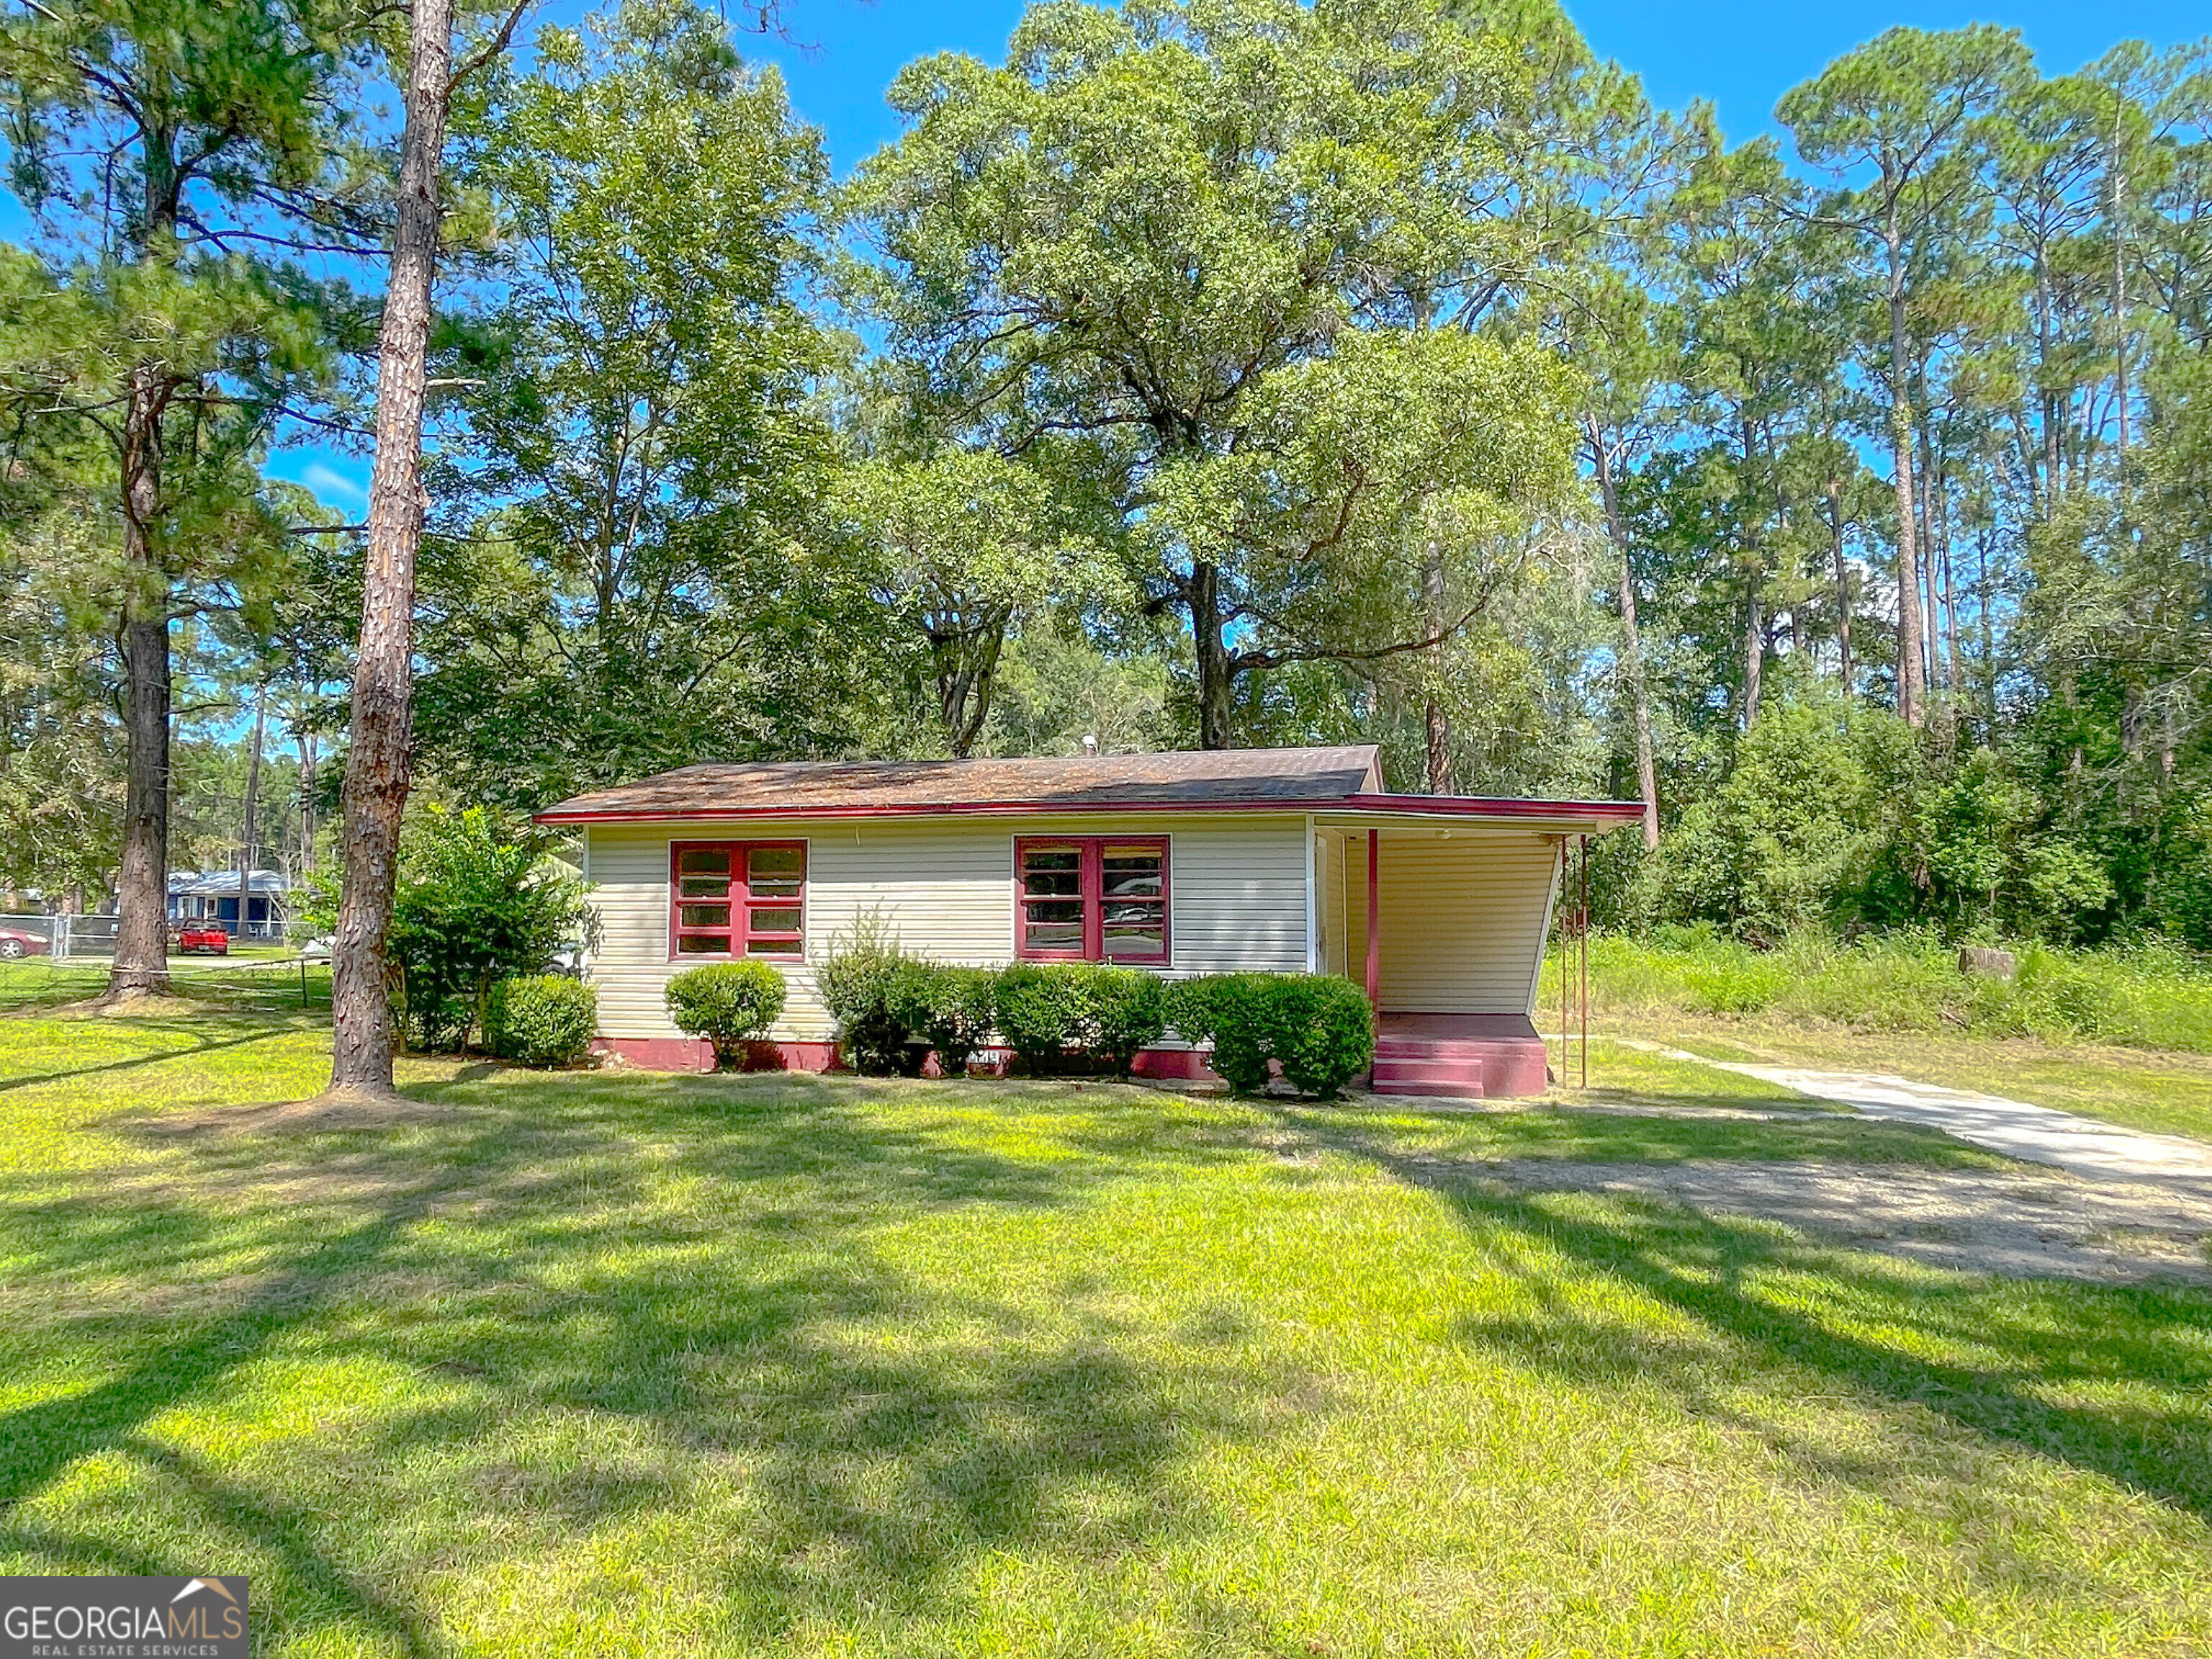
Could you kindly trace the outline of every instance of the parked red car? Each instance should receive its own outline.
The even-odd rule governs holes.
[[[178,935],[178,946],[180,951],[189,954],[199,953],[227,955],[230,940],[228,933],[219,925],[209,923],[186,923],[180,927]]]
[[[19,960],[29,956],[51,954],[52,946],[50,939],[36,934],[9,927],[0,927],[0,960]]]

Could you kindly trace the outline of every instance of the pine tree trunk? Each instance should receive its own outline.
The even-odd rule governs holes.
[[[1938,499],[1940,532],[1936,559],[1943,599],[1942,632],[1945,640],[1946,671],[1951,690],[1952,718],[1955,720],[1960,706],[1965,702],[1966,691],[1953,545],[1954,527],[1950,515],[1948,488]]]
[[[1593,418],[1587,427],[1609,536],[1620,561],[1619,604],[1623,629],[1623,664],[1631,693],[1640,798],[1643,806],[1643,837],[1647,850],[1656,849],[1659,839],[1655,757],[1645,670],[1642,654],[1637,600],[1625,522],[1621,516],[1611,454]]]
[[[1852,693],[1852,670],[1850,634],[1850,596],[1838,480],[1829,480],[1825,493],[1829,507],[1832,555],[1837,615],[1837,636],[1839,656],[1839,677],[1844,695],[1848,701]]]
[[[260,775],[265,726],[267,684],[264,680],[257,690],[254,722],[252,731],[246,786],[243,795],[240,843],[240,938],[245,937],[249,920],[252,872],[258,863],[256,835]]]
[[[1985,525],[1977,534],[1977,550],[1978,563],[1977,607],[1982,649],[1982,662],[1986,716],[1991,734],[1996,732],[1999,714],[1996,682],[1993,627],[1990,608],[1991,592],[1988,559],[1988,530]]]
[[[316,743],[313,732],[302,729],[295,737],[300,764],[300,830],[301,836],[299,872],[302,878],[313,875],[316,867],[314,844],[317,830],[315,793],[317,785]]]
[[[1897,523],[1899,611],[1897,667],[1899,714],[1910,726],[1917,726],[1923,718],[1923,625],[1919,592],[1921,576],[1916,533],[1917,517],[1913,452],[1914,422],[1910,392],[1910,368],[1905,332],[1902,248],[1893,210],[1887,236],[1889,263],[1888,303],[1890,340],[1890,422]]]
[[[1743,709],[1744,731],[1748,732],[1757,719],[1762,690],[1764,655],[1765,644],[1765,620],[1763,599],[1755,574],[1747,599]]]
[[[1925,363],[1916,368],[1914,404],[1917,418],[1916,537],[1922,573],[1922,586],[1919,595],[1923,625],[1922,659],[1926,677],[1923,684],[1933,692],[1942,683],[1941,620],[1940,591],[1936,577],[1937,557],[1933,507],[1941,487],[1934,459],[1925,389]]]
[[[426,507],[420,477],[427,345],[440,236],[440,191],[444,130],[451,89],[452,0],[414,0],[396,224],[380,338],[375,458],[371,484],[362,623],[353,688],[350,743],[343,792],[345,878],[333,953],[333,1092],[388,1092],[393,1088],[393,1012],[387,986],[387,935],[394,900],[401,820],[408,792],[415,565]]]
[[[167,892],[172,689],[167,581],[159,570],[152,541],[161,495],[161,424],[169,393],[157,366],[149,363],[136,367],[130,379],[122,450],[122,498],[125,579],[131,585],[124,605],[123,648],[125,685],[126,786],[122,855],[117,891],[118,920],[107,998],[162,993],[168,989]]]
[[[1424,703],[1425,768],[1428,793],[1447,796],[1455,792],[1449,716],[1431,683]],[[1424,575],[1424,593],[1426,628],[1431,634],[1440,634],[1444,626],[1444,576],[1440,547],[1431,539]],[[1441,664],[1441,657],[1431,657],[1426,667],[1432,672]]]

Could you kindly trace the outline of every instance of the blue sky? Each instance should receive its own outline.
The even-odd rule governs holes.
[[[2203,0],[2111,0],[2100,4],[2027,0],[1979,5],[1771,0],[1568,0],[1568,9],[1597,52],[1641,74],[1655,102],[1677,107],[1700,95],[1713,100],[1731,143],[1768,130],[1774,102],[1838,55],[1895,23],[1940,29],[1985,21],[2020,28],[2046,73],[2071,71],[2125,38],[2172,46],[2212,31]],[[924,3],[924,0],[785,0],[793,41],[760,40],[755,49],[782,64],[799,115],[822,128],[831,159],[841,174],[898,131],[883,91],[902,65],[935,51],[962,50],[996,61],[1022,9],[1018,0],[980,0],[966,4]],[[274,471],[308,484],[336,511],[355,516],[365,503],[366,462],[357,458],[296,450],[279,457]],[[580,0],[556,0],[540,16],[571,21],[591,7]]]

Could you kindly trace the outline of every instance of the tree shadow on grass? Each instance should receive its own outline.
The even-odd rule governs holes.
[[[289,1034],[260,1025],[245,1033],[226,1036],[211,1035],[199,1027],[173,1021],[142,1022],[137,1030],[184,1033],[193,1039],[189,1046],[89,1065],[0,1079],[0,1092],[78,1078],[131,1070],[172,1061],[191,1060],[207,1054],[275,1039]]]
[[[884,1114],[852,1085],[722,1086],[712,1079],[459,1080],[411,1091],[451,1115],[319,1133],[157,1133],[158,1118],[138,1126],[156,1160],[118,1170],[0,1183],[0,1257],[21,1265],[5,1285],[29,1383],[89,1373],[98,1381],[0,1413],[0,1547],[94,1571],[131,1553],[108,1525],[79,1528],[56,1484],[88,1456],[131,1460],[191,1515],[190,1534],[258,1562],[285,1592],[263,1603],[269,1640],[343,1625],[414,1654],[441,1650],[435,1614],[404,1592],[427,1568],[557,1553],[605,1528],[724,1516],[733,1540],[712,1574],[730,1626],[774,1635],[814,1610],[887,1605],[943,1613],[963,1595],[975,1553],[1039,1539],[1103,1536],[1121,1548],[1182,1522],[1171,1462],[1186,1431],[1237,1434],[1260,1420],[1267,1378],[1208,1379],[1133,1358],[1114,1316],[1077,1295],[1055,1309],[921,1281],[882,1255],[867,1230],[927,1215],[955,1230],[967,1213],[1050,1211],[1116,1176],[1113,1159],[1046,1146],[1030,1157],[913,1114]],[[222,1422],[286,1408],[270,1373],[299,1366],[369,1366],[393,1392],[246,1464],[181,1451],[149,1425],[174,1410]]]
[[[2022,1283],[1936,1272],[1807,1240],[1769,1224],[1711,1216],[1666,1202],[1562,1194],[1502,1194],[1470,1175],[1400,1165],[1392,1173],[1443,1194],[1469,1232],[1518,1269],[1540,1312],[1463,1323],[1461,1339],[1584,1387],[1660,1386],[1697,1414],[1751,1430],[1814,1474],[1888,1492],[1905,1474],[1891,1463],[1840,1455],[1739,1406],[1743,1365],[1802,1375],[1784,1395],[1837,1394],[1934,1413],[1984,1443],[2014,1447],[2097,1474],[2212,1523],[2212,1443],[2202,1407],[2212,1362],[2200,1334],[2212,1316],[2212,1291],[2178,1285],[2091,1286],[2063,1280]],[[1608,1319],[1569,1289],[1594,1277],[1614,1279],[1690,1321],[1698,1337],[1661,1336],[1632,1312]]]

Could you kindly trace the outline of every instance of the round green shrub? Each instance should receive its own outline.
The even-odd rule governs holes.
[[[1097,970],[1086,963],[1015,963],[1001,972],[996,989],[997,1027],[1029,1075],[1047,1075],[1058,1069],[1067,1050],[1089,1042],[1094,1000],[1091,987]]]
[[[675,975],[665,986],[665,1002],[673,1024],[688,1034],[706,1039],[714,1048],[718,1069],[733,1069],[742,1065],[747,1043],[762,1039],[782,1012],[787,993],[783,975],[766,963],[744,961],[707,964]]]
[[[1168,1025],[1166,986],[1156,975],[1138,969],[1109,966],[1094,969],[1090,983],[1089,1041],[1096,1052],[1109,1061],[1116,1078],[1128,1079],[1135,1054],[1160,1038]]]
[[[1266,993],[1272,1052],[1285,1079],[1300,1091],[1334,1099],[1344,1085],[1371,1066],[1376,1042],[1372,1012],[1362,990],[1346,980],[1328,975],[1291,975],[1276,977]]]
[[[975,1050],[988,1040],[996,1018],[999,973],[990,969],[915,963],[915,971],[896,977],[892,988],[897,1002],[892,1012],[910,1030],[919,1034],[937,1054],[941,1074],[949,1079],[963,1076]]]
[[[510,977],[495,981],[488,992],[484,1017],[486,1042],[495,1054],[530,1066],[557,1066],[573,1063],[586,1055],[596,1029],[597,1001],[595,988],[578,980],[560,975]]]

